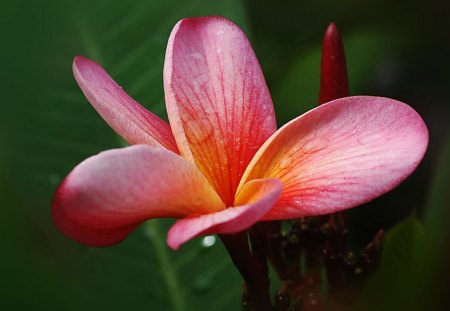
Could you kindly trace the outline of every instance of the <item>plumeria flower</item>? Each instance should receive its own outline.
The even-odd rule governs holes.
[[[164,92],[170,125],[137,103],[96,63],[83,57],[76,57],[73,63],[74,76],[86,97],[108,124],[132,146],[102,152],[82,162],[65,179],[56,192],[53,204],[53,218],[59,229],[73,240],[92,246],[108,246],[119,242],[141,223],[153,218],[178,218],[167,234],[168,245],[174,249],[196,236],[208,234],[227,234],[242,231],[260,221],[288,219],[332,213],[360,205],[394,188],[414,170],[423,156],[428,142],[428,131],[421,117],[408,105],[392,99],[367,96],[346,97],[326,103],[296,118],[277,130],[272,100],[257,59],[244,33],[233,23],[221,17],[182,19],[174,28],[169,38],[164,67]]]

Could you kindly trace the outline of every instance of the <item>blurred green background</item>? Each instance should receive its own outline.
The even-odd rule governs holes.
[[[200,239],[193,240],[177,252],[170,251],[164,242],[170,221],[153,221],[138,230],[117,247],[98,249],[81,246],[63,237],[53,226],[50,215],[51,196],[63,177],[82,160],[103,150],[120,146],[121,142],[87,102],[72,77],[71,65],[74,55],[84,55],[98,61],[131,96],[165,119],[162,82],[162,69],[166,43],[172,27],[180,18],[207,15],[223,15],[238,24],[248,35],[262,66],[273,97],[279,125],[315,106],[318,96],[320,51],[323,32],[331,21],[336,22],[344,38],[349,69],[351,93],[386,96],[401,100],[411,105],[422,115],[430,130],[430,145],[427,155],[417,171],[395,191],[350,212],[350,249],[363,246],[379,228],[389,229],[381,268],[359,296],[359,310],[445,310],[443,303],[450,279],[450,231],[448,223],[450,219],[450,6],[448,1],[369,1],[365,0],[325,1],[204,0],[62,1],[53,0],[33,1],[16,0],[1,2],[1,43],[0,182],[0,308],[4,310],[26,310],[30,309],[63,310],[239,310],[241,279],[219,242],[206,247]]]

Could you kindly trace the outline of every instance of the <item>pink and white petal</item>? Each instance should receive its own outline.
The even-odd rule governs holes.
[[[137,226],[148,219],[166,217],[183,217],[196,213],[210,213],[224,209],[223,203],[204,177],[197,168],[175,153],[162,148],[156,148],[145,145],[137,145],[120,149],[109,150],[89,158],[78,165],[66,178],[59,187],[53,200],[52,213],[55,224],[65,235],[81,243],[93,246],[107,246],[117,243],[123,239]]]
[[[167,241],[168,245],[173,249],[177,249],[183,244],[193,238],[201,235],[212,234],[226,234],[238,232],[248,228],[257,222],[273,207],[280,195],[282,190],[282,184],[276,179],[265,179],[261,180],[252,180],[244,186],[238,195],[236,201],[236,207],[231,207],[219,212],[202,215],[195,215],[178,220],[170,229],[168,234]]]
[[[169,120],[181,154],[197,165],[217,191],[226,205],[231,206],[240,179],[246,167],[256,152],[266,139],[276,131],[276,123],[272,101],[258,61],[245,35],[236,25],[222,17],[201,17],[181,20],[174,28],[169,39],[164,68],[164,86]]]
[[[109,125],[130,144],[146,144],[157,147],[164,147],[174,152],[179,153],[169,124],[158,117],[135,101],[126,93],[122,89],[106,72],[102,67],[93,61],[80,56],[76,56],[73,62],[73,73],[76,80],[86,97],[96,110]]]
[[[331,213],[357,206],[370,200],[392,189],[408,176],[420,162],[426,150],[428,142],[428,131],[421,117],[409,106],[398,101],[386,98],[363,96],[338,99],[323,105],[291,121],[276,132],[259,151],[250,164],[243,177],[242,183],[261,178],[277,178],[282,181],[284,190],[276,205],[263,219],[284,219]]]

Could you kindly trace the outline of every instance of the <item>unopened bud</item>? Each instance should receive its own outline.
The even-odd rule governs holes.
[[[287,311],[290,305],[291,299],[289,291],[286,285],[283,285],[277,292],[275,296],[275,307],[276,311]]]

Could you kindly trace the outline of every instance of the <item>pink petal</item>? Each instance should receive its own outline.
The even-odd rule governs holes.
[[[107,246],[117,243],[127,236],[132,230],[144,221],[152,218],[165,217],[183,217],[196,213],[209,213],[223,210],[223,204],[220,199],[197,168],[178,155],[162,148],[155,148],[144,145],[138,145],[120,149],[116,149],[103,152],[84,161],[80,164],[70,173],[59,187],[55,195],[53,203],[53,219],[59,229],[69,237],[81,243],[93,246]]]
[[[162,146],[174,152],[178,153],[175,141],[168,123],[164,121],[146,109],[134,100],[127,94],[121,88],[98,64],[81,56],[76,56],[73,62],[73,72],[75,78],[86,97],[97,111],[110,126],[130,144],[146,144],[158,147]]]
[[[276,202],[282,190],[281,183],[276,179],[266,179],[262,180],[252,180],[244,186],[238,195],[236,201],[236,207],[231,207],[225,210],[204,215],[192,216],[179,220],[173,225],[169,231],[167,241],[168,245],[173,249],[178,249],[184,243],[191,239],[200,235],[213,234],[226,234],[238,232],[248,228],[260,220],[273,206]]]
[[[391,99],[365,96],[338,99],[323,105],[295,119],[277,131],[259,151],[249,166],[243,177],[242,183],[252,179],[269,178],[279,178],[283,184],[283,192],[276,206],[266,215],[263,219],[284,219],[330,213],[353,207],[368,201],[392,189],[408,176],[417,167],[425,152],[428,141],[428,131],[421,117],[408,105]]]
[[[240,179],[246,167],[258,149],[276,129],[276,122],[271,98],[260,67],[253,51],[244,33],[233,23],[221,17],[183,19],[175,26],[171,34],[167,48],[164,72],[164,83],[168,116],[181,154],[196,164],[205,175],[219,194],[226,205],[231,206]]]

